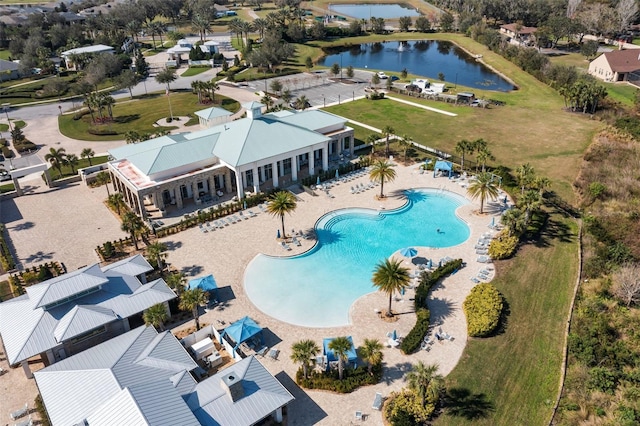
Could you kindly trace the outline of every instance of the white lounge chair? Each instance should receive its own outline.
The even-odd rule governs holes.
[[[24,403],[26,404],[21,408],[10,413],[10,417],[12,420],[16,420],[16,419],[21,417],[28,413],[28,403]]]
[[[281,247],[287,250],[288,251],[292,250],[291,249],[291,247],[287,245],[283,240],[282,242],[280,242]]]
[[[292,240],[293,243],[297,245],[295,246],[301,246],[301,242],[295,237],[293,237]]]
[[[357,421],[361,421],[363,420],[363,416],[362,411],[356,411],[355,414],[355,420]]]
[[[274,360],[277,360],[278,356],[280,351],[277,349],[271,349],[268,353],[268,357]]]
[[[203,224],[200,224],[199,227],[200,231],[204,233],[208,232],[208,231]]]
[[[30,416],[28,418],[22,421],[15,423],[14,422],[14,426],[31,426],[33,425],[33,421],[30,414]]]
[[[247,213],[248,213],[250,217],[255,217],[258,215],[251,210],[248,210]]]
[[[383,403],[383,398],[381,393],[380,392],[376,392],[373,403],[372,408],[379,411],[382,409]]]

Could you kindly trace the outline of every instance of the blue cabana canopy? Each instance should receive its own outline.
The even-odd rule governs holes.
[[[212,275],[206,275],[208,276],[193,279],[188,282],[188,289],[200,288],[205,291],[211,294],[217,292],[217,285],[215,280]]]
[[[435,177],[438,170],[447,171],[448,171],[448,174],[450,178],[453,172],[453,166],[452,162],[440,160],[439,160],[435,162],[434,171],[434,177]]]
[[[242,343],[257,335],[259,335],[261,341],[263,344],[262,328],[257,325],[254,320],[247,316],[233,323],[224,329],[221,336],[228,335],[235,343],[235,349]]]
[[[335,338],[324,338],[323,343],[324,354],[327,358],[327,361],[330,362],[334,361],[338,361],[338,359],[333,352],[328,346],[329,344]],[[357,354],[354,346],[353,341],[351,336],[347,336],[347,338],[351,343],[351,349],[347,352],[348,362],[355,362],[357,359]]]

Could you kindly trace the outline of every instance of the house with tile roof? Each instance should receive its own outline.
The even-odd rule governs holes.
[[[603,53],[591,61],[588,68],[588,73],[601,80],[608,82],[628,81],[637,83],[637,78],[629,78],[635,73],[640,73],[640,50],[636,49],[631,49],[627,50],[617,50]]]
[[[182,210],[185,202],[200,205],[203,198],[215,199],[219,193],[235,193],[238,199],[243,199],[246,192],[260,192],[265,189],[285,187],[303,177],[313,175],[322,170],[329,170],[330,160],[337,160],[341,154],[353,155],[354,143],[354,130],[346,125],[347,119],[320,110],[284,111],[262,114],[263,105],[257,102],[243,104],[247,114],[246,118],[219,124],[199,131],[164,136],[136,144],[130,144],[108,151],[114,160],[108,163],[115,189],[123,194],[125,200],[143,219],[148,217],[144,202],[152,203],[162,213],[168,208]]]
[[[280,382],[254,357],[246,358],[198,383],[190,372],[199,366],[170,332],[159,333],[152,327],[142,326],[34,373],[36,382],[52,425],[88,424],[92,425],[151,425],[156,426],[185,425],[253,425],[271,416],[278,422],[282,422],[283,410],[294,398]]]
[[[508,37],[509,41],[514,44],[527,46],[533,44],[536,30],[537,32],[537,27],[532,27],[524,26],[520,24],[516,23],[511,23],[507,24],[500,25],[500,32]]]
[[[71,355],[78,353],[99,343],[128,331],[133,326],[142,324],[142,313],[155,304],[164,303],[168,310],[167,302],[177,296],[161,278],[147,284],[145,274],[154,270],[140,254],[103,267],[94,264],[25,288],[26,294],[0,304],[0,334],[9,365],[21,364],[27,376],[31,377],[28,360],[39,355],[46,365],[53,364]]]

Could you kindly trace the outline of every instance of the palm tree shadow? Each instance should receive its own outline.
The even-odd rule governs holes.
[[[334,231],[330,229],[318,229],[316,232],[317,239],[322,242],[323,245],[327,245],[334,244],[342,240],[342,234]]]
[[[428,301],[428,306],[430,313],[430,322],[434,324],[442,324],[443,320],[451,315],[455,304],[449,300],[431,297]]]
[[[472,394],[470,390],[465,388],[452,388],[447,390],[444,400],[444,407],[448,414],[455,417],[461,417],[470,421],[485,418],[496,409],[493,404],[484,393]]]
[[[166,250],[169,251],[174,251],[179,248],[182,247],[182,242],[180,241],[166,241],[162,243],[166,246]]]
[[[181,268],[180,272],[186,276],[195,276],[199,274],[204,270],[202,266],[197,265],[194,265],[190,266],[185,266]]]
[[[385,365],[383,379],[382,379],[385,383],[389,385],[394,382],[404,377],[406,373],[412,370],[414,364],[407,362],[401,363],[390,366]]]
[[[30,221],[25,222],[20,224],[18,224],[12,228],[9,228],[15,231],[27,230],[33,228],[35,225],[35,223]]]

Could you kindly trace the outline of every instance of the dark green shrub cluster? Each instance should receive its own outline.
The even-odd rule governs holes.
[[[514,253],[517,247],[519,240],[518,236],[512,235],[500,234],[500,236],[492,241],[489,246],[489,254],[492,259],[506,259],[511,257]]]
[[[96,247],[96,251],[100,258],[104,260],[116,260],[124,257],[128,254],[124,251],[125,246],[133,246],[134,244],[130,237],[121,238],[117,241],[108,241],[99,246]]]
[[[405,354],[411,353],[418,349],[428,331],[430,323],[430,313],[427,307],[427,303],[429,292],[436,283],[446,276],[461,268],[463,263],[461,259],[455,259],[443,265],[432,272],[425,271],[422,275],[418,286],[415,293],[414,306],[416,314],[416,324],[401,343],[400,348]]]
[[[344,368],[343,380],[339,380],[337,369],[324,372],[312,371],[307,379],[304,378],[302,368],[299,369],[296,374],[296,381],[298,385],[306,389],[315,389],[326,390],[341,393],[350,393],[362,386],[373,385],[379,382],[382,377],[382,364],[373,365],[373,375],[369,374],[366,366],[359,366],[355,369],[349,368]]]
[[[375,91],[371,93],[367,95],[366,94],[366,98],[372,100],[378,100],[383,99],[385,98],[385,94],[386,93],[382,92]]]
[[[38,148],[34,143],[26,139],[24,139],[18,142],[14,142],[14,147],[19,153],[30,152],[36,151]]]
[[[4,225],[0,224],[0,263],[5,271],[11,270],[15,268],[15,260],[12,255],[7,243],[6,242],[4,237],[5,229]]]
[[[467,321],[468,335],[472,337],[483,337],[488,335],[496,329],[499,323],[503,308],[503,297],[495,287],[489,283],[481,283],[474,287],[464,301],[463,306]]]
[[[40,419],[39,421],[39,425],[44,426],[50,426],[49,418],[45,407],[42,398],[40,394],[38,394],[34,401],[34,405]]]
[[[109,135],[116,135],[119,133],[116,131],[111,129],[105,128],[101,128],[91,127],[88,129],[88,133],[94,135],[102,135],[100,136]]]
[[[38,266],[34,266],[21,271],[16,275],[11,275],[10,280],[11,284],[19,291],[20,291],[19,287],[31,285],[39,283],[63,274],[65,272],[61,265],[57,262],[48,262]]]

